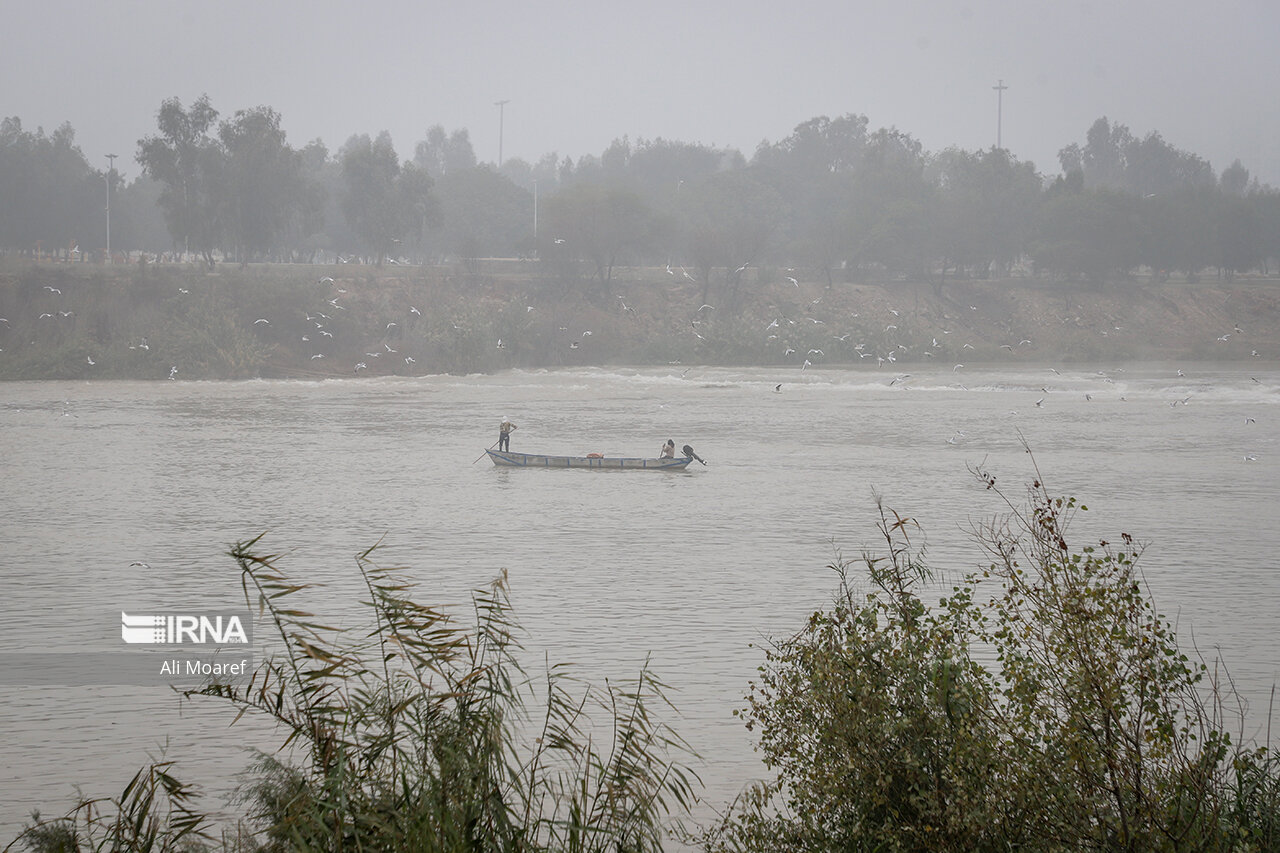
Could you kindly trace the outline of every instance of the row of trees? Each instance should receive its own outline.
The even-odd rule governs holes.
[[[126,183],[115,169],[100,173],[87,164],[68,125],[49,135],[24,131],[15,117],[0,125],[0,246],[29,250],[100,244],[104,192],[110,195],[115,246],[248,260],[304,260],[354,254],[373,260],[538,256],[567,270],[583,263],[606,289],[617,265],[672,265],[707,288],[714,283],[734,294],[751,267],[803,267],[831,283],[870,272],[930,279],[940,288],[949,276],[1004,275],[1023,260],[1056,277],[1099,280],[1143,266],[1193,279],[1207,268],[1230,274],[1265,266],[1280,255],[1280,193],[1254,182],[1238,160],[1218,175],[1205,160],[1167,144],[1157,132],[1138,139],[1125,126],[1098,119],[1084,142],[1061,150],[1062,173],[1051,180],[1004,149],[926,151],[911,135],[895,129],[871,130],[866,116],[814,117],[778,143],[762,144],[749,160],[736,150],[663,140],[617,140],[598,157],[506,161],[499,167],[478,163],[466,131],[432,127],[409,161],[400,161],[388,134],[353,136],[333,155],[317,140],[298,150],[288,144],[279,114],[267,106],[241,111],[224,120],[204,96],[189,106],[167,99],[157,113],[157,132],[138,141],[139,176]]]

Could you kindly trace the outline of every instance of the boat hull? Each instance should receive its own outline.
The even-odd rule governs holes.
[[[597,470],[630,471],[637,470],[660,471],[683,471],[693,459],[685,457],[663,458],[620,457],[583,457],[517,453],[508,451],[487,450],[487,454],[497,467],[546,468],[579,468]]]

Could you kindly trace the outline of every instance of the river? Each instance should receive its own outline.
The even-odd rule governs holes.
[[[1246,365],[976,366],[886,371],[665,368],[510,372],[482,376],[332,381],[0,383],[0,665],[34,651],[121,650],[118,611],[242,605],[230,544],[258,535],[296,578],[326,586],[308,601],[332,621],[354,621],[359,596],[354,556],[380,540],[379,563],[407,567],[425,602],[463,609],[469,592],[506,570],[530,655],[572,662],[592,682],[633,675],[648,656],[681,713],[671,723],[701,754],[707,808],[724,804],[763,770],[735,716],[761,658],[759,641],[793,631],[834,591],[833,558],[876,547],[875,497],[924,526],[930,563],[951,578],[983,563],[966,528],[1003,508],[968,471],[982,465],[1016,498],[1038,470],[1052,492],[1078,496],[1090,509],[1078,519],[1077,545],[1127,532],[1148,545],[1141,564],[1162,612],[1176,623],[1184,646],[1224,659],[1248,707],[1244,735],[1266,737],[1271,689],[1280,671],[1280,370],[1254,361]],[[211,704],[181,705],[169,688],[111,684],[0,685],[0,838],[11,839],[33,808],[52,815],[71,804],[77,784],[87,796],[116,793],[149,755],[176,759],[179,777],[201,782],[215,807],[248,762],[246,748],[277,743],[265,726]],[[707,462],[683,473],[502,470],[479,458],[505,416],[518,424],[511,449],[562,454],[654,455],[667,439],[690,444]]]

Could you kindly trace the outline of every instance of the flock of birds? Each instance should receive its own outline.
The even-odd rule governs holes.
[[[828,321],[813,315],[823,300],[820,296],[808,302],[806,313],[798,319],[779,315],[763,323],[764,345],[782,347],[782,357],[796,356],[799,371],[807,370],[828,356],[825,348],[836,347],[846,358],[856,354],[859,360],[874,359],[877,366],[893,365],[918,350],[920,358],[928,359],[975,350],[971,341],[957,347],[945,340],[954,330],[941,328],[924,343],[899,338],[902,312],[892,307],[886,309],[876,347],[853,339],[856,332],[831,333],[820,336],[833,342],[819,346],[815,336]],[[333,277],[323,276],[316,283],[333,289],[324,309],[304,312],[306,321],[315,325],[313,330],[302,335],[301,340],[319,351],[321,342],[335,338],[331,325],[336,312],[346,310],[341,301],[346,292]],[[385,323],[383,340],[363,352],[364,357],[353,365],[354,373],[367,371],[372,360],[396,357],[411,367],[418,359],[391,346],[401,325],[395,318]],[[706,341],[701,329],[709,323],[717,307],[705,302],[694,311],[689,326],[696,339]],[[55,307],[38,315],[38,322],[73,318],[76,313],[68,308]],[[1000,344],[998,348],[1012,354],[1034,346],[1031,339],[1023,336],[1015,343]],[[1227,343],[1245,333],[1238,324],[1216,337],[1216,343]],[[571,350],[578,350],[594,333],[586,329],[566,343]],[[899,373],[888,381],[888,386],[908,387],[911,373]],[[270,317],[259,317],[251,324],[265,333],[272,326]],[[1052,389],[1044,385],[1034,407],[1043,408]],[[1190,403],[1191,394],[1174,397],[1168,404],[1175,408]],[[130,350],[150,351],[146,337],[129,344]],[[52,297],[63,297],[62,289],[46,284],[43,289]],[[618,295],[620,310],[635,315],[637,311]],[[422,317],[422,310],[410,304],[406,319]],[[954,361],[950,372],[957,374],[967,366],[961,361]],[[678,267],[681,277],[691,282],[697,280],[683,267]],[[946,441],[954,445],[965,437],[959,430]],[[177,364],[171,365],[168,378],[174,381],[179,375]],[[99,366],[92,352],[85,357],[88,367]],[[316,351],[310,357],[313,361],[326,358],[326,352]],[[784,278],[797,289],[801,285],[793,275]],[[504,351],[508,345],[499,337],[494,347]],[[674,278],[677,271],[668,264],[664,272]],[[0,316],[0,326],[10,327],[10,321]],[[1084,392],[1084,400],[1093,401],[1093,393]],[[775,384],[774,393],[782,392],[782,383]],[[860,313],[851,313],[847,319],[860,319]],[[558,332],[568,333],[568,327],[559,325]],[[749,266],[744,264],[735,272],[742,273]],[[1175,371],[1178,378],[1186,377],[1182,370]],[[528,305],[525,312],[532,313],[536,307]],[[1104,375],[1101,380],[1109,383],[1114,380]],[[865,329],[872,318],[868,317],[862,324]],[[1261,356],[1255,348],[1250,355]],[[455,322],[454,330],[463,331]],[[182,295],[190,292],[180,287]],[[967,390],[962,383],[957,388]]]
[[[322,308],[313,308],[304,312],[305,320],[315,328],[301,335],[301,342],[311,344],[314,351],[309,357],[313,361],[329,358],[320,345],[327,340],[334,340],[333,324],[336,313],[347,309],[340,301],[347,292],[333,277],[325,276],[317,280],[318,284],[332,287],[332,295]],[[383,339],[364,352],[362,359],[354,364],[353,371],[358,374],[369,369],[370,360],[396,356],[409,366],[418,364],[414,355],[402,353],[391,344],[402,324],[396,320],[385,322]],[[270,317],[258,317],[251,322],[250,326],[262,335],[270,334],[274,328]],[[74,311],[56,309],[39,313],[38,321],[75,317]],[[569,349],[578,350],[594,333],[590,330],[585,330],[567,342]],[[129,349],[149,351],[150,347],[145,337],[137,343],[129,342]],[[421,318],[423,313],[417,306],[409,305],[407,319]],[[62,297],[62,289],[47,285],[43,289],[51,296]],[[85,363],[92,368],[101,362],[92,354],[87,354]],[[177,379],[180,368],[175,364],[170,366],[169,379]],[[498,350],[508,349],[507,343],[498,338],[494,347]],[[634,314],[636,310],[622,301],[621,310]],[[0,317],[0,324],[7,328],[12,325],[7,318]],[[465,330],[455,322],[451,325],[457,333]],[[189,295],[190,289],[178,288],[180,295]],[[562,333],[569,332],[568,327],[560,326],[558,330]],[[531,313],[536,309],[530,304],[525,310]]]
[[[957,348],[939,340],[937,333],[946,336],[953,334],[953,329],[941,329],[922,345],[896,339],[902,312],[888,307],[879,348],[873,348],[865,342],[850,342],[855,333],[829,334],[836,347],[846,346],[859,360],[875,358],[877,367],[894,364],[918,347],[920,357],[927,360],[943,355],[975,350],[973,343],[965,342]],[[806,330],[826,325],[827,321],[808,313],[799,319],[776,316],[763,325],[766,345],[782,346],[782,357],[796,356],[799,370],[804,371],[815,366],[815,361],[827,355],[822,347],[808,345],[813,342],[812,334],[802,334]],[[690,323],[694,335],[700,340],[707,340],[699,329],[706,324],[705,312],[715,310],[713,305],[703,304],[695,311]],[[1034,350],[1032,338],[1022,337],[1015,343],[1000,343],[997,348],[1011,354]],[[1041,395],[1032,403],[1036,409],[1043,409],[1050,395],[1058,392],[1046,384],[1040,388]],[[913,374],[901,372],[887,381],[887,386],[906,388]],[[1244,334],[1244,329],[1234,324],[1232,331],[1217,336],[1216,343],[1228,343],[1232,337]],[[1169,407],[1187,406],[1192,398],[1192,394],[1183,394],[1169,401]],[[945,442],[952,445],[959,444],[967,435],[957,429]],[[1102,383],[1114,385],[1114,379],[1101,370],[1096,373]],[[956,360],[951,369],[954,375],[966,367],[965,363]],[[1085,391],[1082,398],[1088,402],[1094,401],[1094,391]],[[811,310],[823,301],[820,296],[807,303]],[[783,382],[773,385],[773,393],[783,393]],[[1243,461],[1257,461],[1257,454],[1244,454]],[[1111,330],[1102,330],[1101,334],[1124,331],[1122,326],[1116,326]],[[1185,371],[1176,369],[1175,378],[1186,378]],[[788,275],[785,279],[798,288],[798,280]],[[1246,416],[1245,425],[1257,423],[1254,418]],[[969,390],[962,382],[955,385],[958,390]],[[1250,357],[1260,357],[1259,350],[1253,349]],[[1061,376],[1060,370],[1050,367],[1049,372]],[[970,304],[969,310],[977,312],[979,307]],[[861,316],[854,312],[849,319],[857,319]],[[1019,415],[1018,410],[1010,410],[1009,415]],[[1126,398],[1120,394],[1119,401],[1124,402]],[[798,347],[807,348],[803,353]]]
[[[822,334],[828,321],[814,315],[823,298],[819,297],[809,301],[806,313],[797,319],[780,315],[761,323],[765,347],[781,347],[783,358],[795,355],[799,371],[808,370],[827,357],[827,349],[835,347],[846,357],[856,353],[858,360],[874,359],[877,367],[889,366],[918,352],[920,358],[929,359],[976,350],[970,341],[957,346],[946,340],[952,329],[938,329],[925,343],[899,337],[904,319],[898,308],[886,308],[882,319],[883,331],[876,335],[876,347],[854,339],[855,331]],[[317,283],[333,289],[323,309],[306,310],[304,317],[315,328],[300,337],[319,351],[322,343],[334,339],[333,322],[337,312],[347,310],[341,301],[346,292],[332,277],[324,276]],[[383,339],[363,353],[364,357],[353,365],[355,374],[369,370],[371,360],[395,358],[412,367],[418,359],[393,347],[402,321],[423,317],[421,309],[410,304],[406,316],[385,322]],[[705,302],[694,311],[689,327],[698,340],[707,340],[701,330],[710,323],[717,308]],[[37,322],[64,321],[77,316],[71,308],[54,306],[38,315]],[[1000,344],[998,348],[1011,354],[1034,347],[1031,338],[1023,337],[1016,342]],[[1215,343],[1226,343],[1245,335],[1245,330],[1238,325],[1216,337]],[[594,333],[586,329],[576,336],[568,335],[568,348],[578,350]],[[1045,384],[1032,405],[1040,410],[1057,390]],[[889,387],[909,388],[910,373],[899,373],[887,381]],[[1182,393],[1167,402],[1171,409],[1190,404],[1193,394]],[[145,336],[128,344],[130,350],[149,352],[152,347]],[[258,317],[251,325],[265,334],[273,327],[270,317]],[[57,286],[44,285],[47,296],[61,300],[63,293]],[[967,437],[959,429],[945,440],[952,445],[960,443]],[[635,315],[637,311],[618,295],[619,310]],[[85,355],[88,367],[97,367],[101,361],[92,353]],[[957,374],[966,368],[964,361],[954,361],[950,373]],[[180,367],[172,364],[167,378],[177,380]],[[1098,370],[1101,383],[1114,383],[1113,378]],[[326,352],[316,351],[310,357],[313,361],[326,358]],[[13,326],[8,319],[0,316],[0,325],[7,329]],[[502,351],[509,345],[499,338],[494,347]],[[695,278],[681,266],[680,274],[691,282]],[[800,282],[789,274],[785,279],[798,288]],[[1183,380],[1187,374],[1179,368],[1173,376]],[[1093,401],[1093,391],[1084,391],[1083,399]],[[775,383],[772,391],[781,394],[783,383]],[[1245,454],[1245,461],[1256,461],[1256,454]],[[668,265],[665,272],[674,278],[676,271]],[[1246,417],[1245,426],[1257,423],[1254,418]],[[558,326],[559,332],[568,334],[568,326]],[[818,336],[833,343],[819,345]],[[528,305],[525,312],[532,313],[536,307]],[[852,313],[848,319],[859,319],[859,313]],[[1052,374],[1061,375],[1057,369],[1050,367]],[[954,387],[968,390],[961,382]],[[1250,355],[1261,357],[1255,348]],[[861,323],[865,329],[871,317]],[[463,331],[455,322],[454,330]],[[183,295],[190,291],[180,288]]]

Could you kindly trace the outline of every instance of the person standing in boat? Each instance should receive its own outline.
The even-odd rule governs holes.
[[[667,443],[662,448],[660,452],[660,458],[674,458],[675,452],[675,447],[673,439],[669,439]]]
[[[498,449],[504,451],[509,450],[510,433],[518,427],[508,419],[504,418],[500,425],[500,431],[498,443]]]

